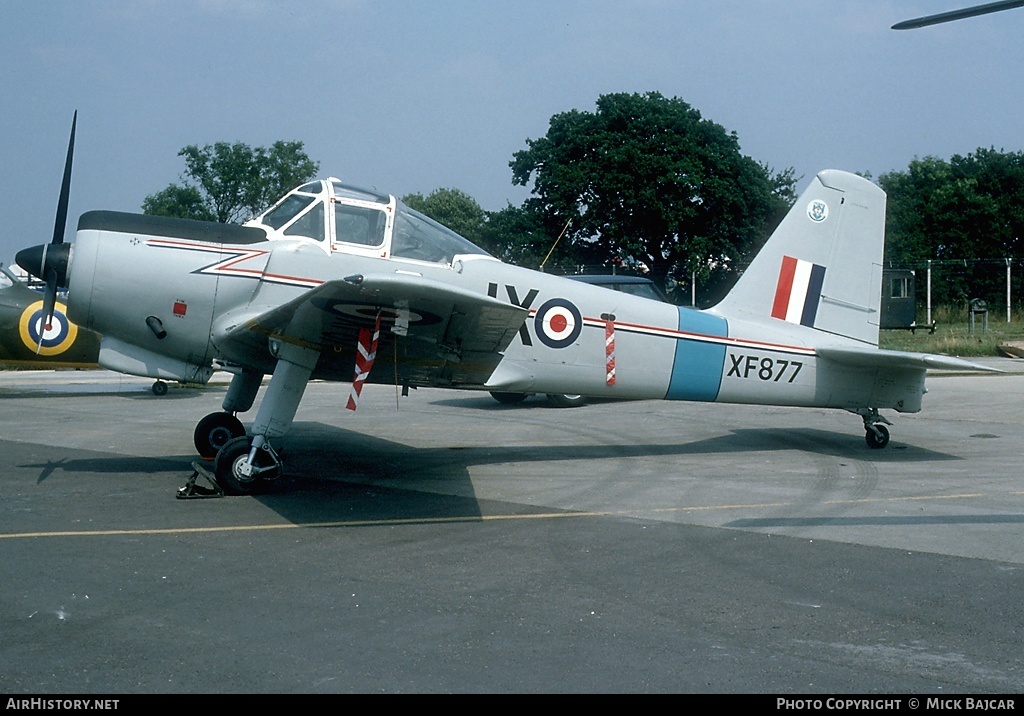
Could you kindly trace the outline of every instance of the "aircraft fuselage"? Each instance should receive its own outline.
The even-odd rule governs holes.
[[[161,223],[146,217],[99,212],[82,216],[71,271],[71,318],[107,336],[102,365],[165,379],[197,380],[212,369],[214,360],[272,373],[275,361],[269,334],[242,346],[218,339],[250,318],[298,299],[306,292],[345,276],[392,274],[419,276],[513,304],[528,312],[492,376],[483,384],[463,387],[512,392],[568,393],[607,398],[689,400],[856,409],[866,405],[912,412],[920,409],[925,371],[848,367],[818,357],[813,346],[822,344],[822,332],[777,321],[773,325],[670,305],[514,266],[480,255],[456,256],[451,264],[390,257],[384,258],[331,251],[304,239],[261,241],[256,228],[225,227],[226,235],[182,235],[181,224],[171,221],[166,236],[159,235]],[[356,327],[380,309],[370,301],[351,301],[322,306],[318,320],[325,321],[314,378],[352,380]],[[414,386],[450,385],[441,358],[428,365],[421,359],[407,360],[385,316],[378,358],[380,368],[370,375],[369,381]],[[414,314],[412,324],[442,319],[438,316]],[[825,341],[841,346],[854,340],[825,336]],[[92,270],[102,265],[102,276]]]

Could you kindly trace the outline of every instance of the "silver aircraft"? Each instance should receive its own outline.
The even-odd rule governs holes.
[[[99,365],[125,373],[202,384],[218,369],[234,373],[221,409],[200,420],[194,433],[198,453],[214,460],[214,478],[227,492],[248,493],[280,475],[282,464],[274,445],[289,429],[309,379],[324,379],[352,383],[348,407],[354,408],[363,382],[396,384],[404,389],[432,386],[507,393],[575,394],[600,398],[680,400],[836,408],[861,416],[868,446],[882,449],[890,439],[881,410],[919,412],[928,369],[978,369],[957,358],[877,349],[886,197],[881,188],[856,175],[830,169],[817,175],[726,298],[708,311],[683,308],[506,264],[388,194],[357,188],[333,178],[306,183],[243,227],[105,211],[82,214],[72,250],[56,228],[53,242],[18,253],[18,264],[55,286],[68,286],[68,316],[77,323],[102,335]],[[248,433],[236,415],[251,409],[265,375],[270,381]],[[67,173],[60,200],[66,206]]]

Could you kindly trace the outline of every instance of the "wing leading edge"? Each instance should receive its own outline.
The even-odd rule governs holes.
[[[223,317],[214,328],[214,342],[227,359],[246,365],[255,351],[268,355],[268,338],[320,351],[317,375],[330,379],[351,380],[358,328],[374,325],[378,313],[381,317],[382,333],[377,365],[394,364],[394,372],[380,367],[381,382],[395,381],[409,385],[434,385],[483,386],[501,360],[502,355],[529,314],[526,309],[475,292],[418,275],[396,273],[356,275],[323,284],[280,306],[251,306]]]

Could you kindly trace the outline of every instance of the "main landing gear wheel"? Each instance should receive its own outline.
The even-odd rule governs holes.
[[[151,390],[154,395],[159,397],[166,395],[168,391],[168,383],[158,380],[151,385]]]
[[[527,394],[522,393],[491,391],[490,394],[495,400],[502,404],[511,405],[522,403],[527,398]]]
[[[581,395],[555,394],[547,394],[547,399],[554,407],[561,408],[567,408],[580,407],[586,403],[586,397]]]
[[[277,478],[281,471],[280,461],[270,449],[258,449],[253,464],[249,467],[248,460],[252,444],[252,437],[243,436],[232,439],[220,449],[215,458],[214,473],[218,484],[228,495],[245,495],[257,492],[269,482]]]
[[[224,446],[231,440],[245,435],[245,430],[241,422],[233,414],[226,412],[216,412],[206,416],[197,424],[194,434],[194,443],[199,455],[205,459],[213,459]]]
[[[868,446],[873,449],[881,449],[888,445],[890,438],[889,431],[884,425],[876,424],[866,429],[865,439]]]

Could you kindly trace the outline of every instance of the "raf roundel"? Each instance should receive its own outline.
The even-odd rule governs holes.
[[[582,317],[578,308],[567,300],[558,298],[548,300],[538,309],[535,319],[535,331],[542,343],[551,348],[558,349],[568,347],[576,341],[582,330],[583,324]]]
[[[36,301],[24,310],[19,321],[19,333],[23,343],[30,350],[44,356],[58,355],[69,349],[77,337],[77,326],[70,322],[63,311],[64,307],[60,304],[56,304],[50,325],[46,327],[42,301]]]
[[[407,309],[385,308],[369,305],[357,304],[333,303],[330,308],[331,312],[338,315],[360,319],[365,322],[373,322],[377,316],[381,316],[382,321],[389,324],[404,320],[409,325],[431,325],[440,322],[441,318],[425,311],[412,311]]]

